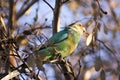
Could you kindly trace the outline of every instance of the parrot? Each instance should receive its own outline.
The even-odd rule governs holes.
[[[28,56],[28,59],[27,60],[29,65],[34,66],[41,66],[43,63],[43,61],[46,61],[50,59],[54,59],[55,55],[60,54],[62,58],[64,58],[70,55],[71,55],[71,54],[77,47],[79,43],[80,39],[80,38],[86,30],[85,29],[83,25],[79,22],[75,22],[77,23],[73,23],[66,27],[65,28],[65,29],[59,32],[58,32],[52,36],[52,37],[48,39],[44,45],[46,46],[40,48],[39,50],[35,51],[32,55]]]
[[[86,34],[86,31],[84,27],[81,23],[77,22],[78,23],[73,23],[66,27],[65,28],[65,29],[55,34],[50,38],[48,40],[44,45],[46,45],[37,50],[33,53],[29,55],[28,56],[26,61],[23,61],[25,64],[20,65],[15,71],[11,72],[11,76],[13,74],[15,75],[13,76],[21,74],[20,73],[18,70],[18,68],[21,68],[21,72],[23,71],[24,72],[26,68],[29,68],[30,71],[32,72],[30,68],[32,68],[38,67],[38,69],[43,69],[42,65],[44,64],[43,62],[45,61],[54,59],[54,57],[56,58],[55,56],[59,54],[60,54],[62,58],[68,57],[77,47],[79,43],[81,35],[82,36],[85,32]],[[11,78],[8,76],[5,76],[5,77],[1,79],[4,80]],[[21,67],[22,65],[22,69]]]

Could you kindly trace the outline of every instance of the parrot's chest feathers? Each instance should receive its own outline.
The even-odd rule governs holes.
[[[75,35],[74,32],[70,32],[68,36],[68,40],[67,41],[70,47],[70,53],[72,53],[74,51],[78,44],[79,40],[79,35]]]
[[[71,38],[72,42],[76,45],[77,45],[80,39],[80,35],[79,32],[75,31],[70,31],[69,34],[69,38]]]
[[[69,53],[71,54],[74,50],[75,48],[75,44],[74,43],[71,35],[69,35],[68,38],[68,43],[70,47]]]

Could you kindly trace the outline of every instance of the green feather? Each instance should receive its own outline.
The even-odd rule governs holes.
[[[61,42],[68,38],[68,30],[65,30],[61,31],[51,37],[48,41],[48,42],[52,42],[54,44]]]

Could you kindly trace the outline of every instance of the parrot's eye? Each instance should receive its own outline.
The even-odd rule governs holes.
[[[78,24],[78,26],[82,26],[82,24]]]
[[[85,30],[83,30],[83,33],[85,33]]]

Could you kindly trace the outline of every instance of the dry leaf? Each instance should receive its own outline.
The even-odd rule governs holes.
[[[88,34],[90,35],[88,36],[86,41],[86,45],[89,46],[92,41],[93,35],[93,33],[90,33],[92,34]]]
[[[16,40],[17,44],[23,46],[28,44],[28,40],[26,36],[22,35],[18,35],[16,38]]]
[[[108,29],[105,25],[104,27],[104,33],[107,34],[108,33]]]
[[[86,24],[87,27],[89,27],[93,22],[94,21],[90,19]]]
[[[100,31],[101,24],[99,22],[97,25],[98,30]]]
[[[120,80],[120,73],[118,76],[118,80]]]
[[[111,7],[114,8],[116,7],[118,3],[115,1],[111,1],[110,4]]]
[[[5,32],[6,34],[7,30],[5,24],[5,23],[2,17],[0,15],[0,21],[3,26]]]
[[[101,62],[100,58],[97,58],[95,61],[95,65],[94,66],[96,71],[99,71],[101,67]]]
[[[120,72],[120,64],[118,64],[117,71]]]
[[[77,2],[75,1],[70,1],[69,5],[68,3],[70,9],[73,11],[76,11],[79,6]]]
[[[100,73],[100,80],[105,80],[105,71],[102,69]]]
[[[32,33],[32,31],[30,30],[26,30],[22,33],[25,35],[31,35]]]

